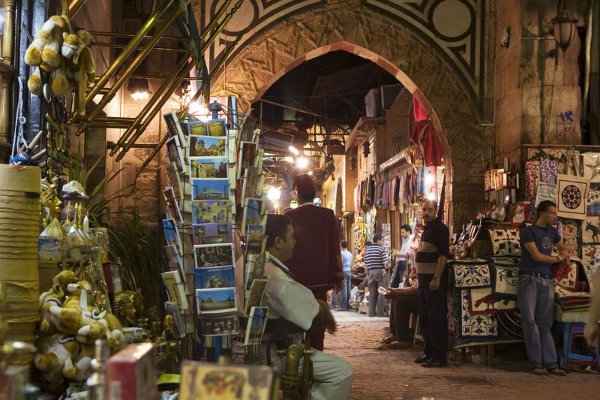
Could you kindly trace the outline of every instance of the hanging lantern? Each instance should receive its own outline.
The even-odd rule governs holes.
[[[557,44],[560,47],[562,51],[566,51],[570,45],[573,37],[577,20],[571,16],[566,8],[564,0],[559,0],[557,7],[557,16],[552,20],[554,37]]]

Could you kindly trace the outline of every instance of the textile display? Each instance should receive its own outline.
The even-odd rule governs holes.
[[[562,266],[556,271],[554,281],[555,285],[560,286],[565,289],[575,291],[577,287],[577,276],[578,266],[577,262],[573,261],[570,263]]]
[[[472,315],[478,315],[482,314],[489,315],[493,315],[494,311],[493,304],[495,302],[495,298],[491,287],[486,287],[484,288],[474,288],[470,290],[470,306],[469,313]]]
[[[582,263],[584,272],[592,290],[593,290],[593,281],[592,277],[600,270],[600,245],[590,244],[583,244],[582,247]]]
[[[498,334],[498,326],[496,318],[492,315],[472,315],[470,311],[471,305],[471,289],[461,289],[461,336],[466,337],[496,337]]]
[[[536,197],[538,184],[540,175],[540,161],[527,161],[525,165],[526,177],[525,175],[526,183],[525,181],[526,188],[527,200],[534,201]]]
[[[454,263],[454,273],[455,287],[460,288],[472,288],[487,287],[491,286],[491,277],[490,268],[487,263],[469,264],[462,264],[458,263]]]
[[[575,176],[565,175],[558,175],[558,181],[557,206],[557,213],[559,217],[584,220],[586,216],[587,201],[588,195],[589,183],[587,179]]]
[[[600,243],[600,217],[596,216],[591,217],[587,217],[583,222],[582,235],[582,243]]]
[[[519,229],[514,228],[509,229],[490,229],[489,232],[492,243],[494,256],[516,256],[521,254]]]
[[[584,153],[583,155],[584,173],[584,177],[588,179],[591,182],[600,182],[600,153]]]
[[[561,220],[560,225],[560,234],[563,241],[564,246],[571,251],[571,254],[575,254],[579,255],[580,232],[580,222],[573,220]]]
[[[519,274],[518,267],[514,267],[498,265],[496,263],[495,268],[495,291],[497,294],[512,295],[516,296],[518,292],[519,278]]]
[[[590,184],[587,201],[587,216],[600,216],[600,182],[591,182]]]
[[[551,185],[556,185],[557,181],[558,173],[558,161],[550,159],[543,159],[540,163],[540,182]]]

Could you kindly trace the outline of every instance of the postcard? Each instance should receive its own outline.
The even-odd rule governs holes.
[[[267,279],[253,279],[250,288],[247,292],[246,302],[246,314],[249,315],[252,307],[258,306],[262,305],[262,301],[264,296],[265,289],[267,284]]]
[[[188,302],[186,297],[184,284],[178,271],[169,271],[161,274],[164,284],[167,290],[169,301],[178,304],[182,311],[188,310]]]
[[[228,243],[226,244],[202,245],[195,245],[194,248],[195,263],[197,268],[224,266],[234,266],[233,244]]]
[[[242,230],[245,231],[245,227],[249,225],[258,225],[262,223],[262,219],[263,201],[257,198],[246,198],[245,203],[243,219],[242,226]]]
[[[208,136],[208,128],[205,122],[198,120],[193,119],[195,120],[190,120],[188,124],[188,131],[191,137],[192,136]]]
[[[183,361],[181,373],[180,400],[206,399],[217,400],[227,400],[231,399],[244,400],[275,400],[278,386],[272,368],[267,366],[223,366],[212,363],[205,363],[190,361]]]
[[[229,181],[226,179],[192,179],[192,200],[229,200]]]
[[[215,178],[218,179],[224,179],[228,177],[228,166],[227,159],[223,157],[209,157],[211,158],[194,159],[190,159],[190,175],[192,179],[200,178],[205,179]]]
[[[229,266],[227,267],[205,268],[198,268],[194,270],[195,280],[195,289],[201,289],[220,288],[235,287],[235,275],[233,266]]]
[[[257,149],[256,143],[248,142],[241,142],[240,145],[238,167],[238,178],[242,178],[243,172],[248,168],[254,166]]]
[[[200,333],[204,336],[218,336],[235,335],[239,333],[239,319],[237,315],[229,315],[227,316],[219,316],[215,317],[203,316],[203,318],[199,319]]]
[[[208,135],[214,137],[219,137],[226,136],[227,134],[226,128],[224,120],[214,120],[207,122],[208,134]]]
[[[244,233],[245,237],[245,241],[248,248],[250,252],[256,253],[260,251],[262,247],[263,242],[265,238],[265,225],[259,225],[247,225]]]
[[[169,159],[175,166],[178,172],[184,172],[184,158],[181,149],[179,138],[176,136],[169,138],[166,143]]]
[[[175,245],[177,249],[179,255],[181,255],[183,251],[181,239],[175,222],[172,218],[162,219],[163,232],[167,245]]]
[[[190,136],[189,157],[226,157],[226,137],[197,136]]]
[[[200,245],[224,243],[232,243],[232,224],[220,224],[212,223],[210,224],[193,225],[193,241],[194,245]]]
[[[167,125],[170,135],[179,139],[179,146],[186,144],[185,135],[181,123],[175,112],[164,114],[164,119]]]
[[[198,310],[198,314],[221,314],[236,311],[236,290],[233,286],[229,288],[203,289],[196,289],[196,294]]]
[[[180,223],[183,223],[183,216],[180,209],[179,204],[176,197],[174,189],[172,186],[166,186],[163,191],[163,197],[170,217]]]
[[[230,201],[222,200],[210,200],[204,201],[196,200],[192,202],[192,224],[195,225],[209,223],[225,224],[231,222],[231,213],[232,209]]]
[[[260,344],[266,328],[267,322],[268,307],[257,306],[259,307],[252,307],[248,320],[248,325],[247,323],[244,345],[256,345]]]

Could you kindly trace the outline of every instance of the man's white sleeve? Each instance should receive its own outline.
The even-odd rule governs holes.
[[[266,286],[265,299],[268,307],[278,316],[288,321],[293,323],[304,330],[308,330],[319,311],[319,304],[313,294],[309,289],[298,283],[288,279],[270,278]]]

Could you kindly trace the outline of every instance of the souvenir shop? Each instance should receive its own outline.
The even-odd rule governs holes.
[[[590,303],[591,277],[599,269],[598,256],[598,194],[594,190],[599,181],[600,149],[592,146],[543,146],[525,145],[522,149],[522,161],[514,164],[505,159],[502,168],[489,169],[485,176],[485,187],[488,204],[476,219],[463,227],[462,231],[453,238],[453,252],[457,259],[451,263],[453,286],[449,317],[455,348],[483,346],[491,352],[496,344],[522,342],[519,312],[516,301],[518,286],[518,267],[520,255],[519,227],[534,222],[536,205],[545,200],[556,202],[559,219],[557,228],[572,255],[570,264],[555,267],[555,334],[560,351],[560,362],[564,367],[585,368],[596,363],[596,357],[585,345],[583,334]]]
[[[264,151],[259,146],[262,131],[246,127],[235,97],[211,98],[202,112],[193,111],[187,102],[168,114],[157,113],[188,74],[194,62],[189,60],[150,100],[136,124],[126,129],[119,118],[94,119],[109,99],[103,98],[97,107],[89,101],[96,96],[115,96],[113,88],[104,87],[111,77],[94,75],[89,31],[73,31],[66,8],[40,24],[39,35],[27,51],[24,62],[34,71],[26,85],[41,107],[43,125],[33,138],[16,128],[10,163],[0,165],[0,287],[1,399],[172,399],[251,399],[299,398],[309,390],[312,377],[308,360],[301,364],[304,346],[296,346],[279,354],[284,368],[278,377],[262,360],[261,344],[266,325],[267,308],[261,305],[264,289],[266,198],[263,170]],[[158,232],[145,230],[139,216],[118,228],[105,222],[109,207],[102,193],[114,176],[106,176],[93,186],[90,181],[97,168],[104,169],[104,158],[88,159],[83,149],[89,148],[81,128],[93,123],[127,130],[112,150],[120,158],[156,115],[160,115],[167,132],[142,169],[164,148],[167,176],[161,189],[165,213]],[[131,73],[126,60],[143,56],[133,51],[140,43],[136,35],[129,50],[108,71]],[[61,51],[50,54],[45,47],[41,55],[37,46],[49,40]],[[143,29],[150,29],[160,18],[154,18]],[[120,214],[111,216],[112,223],[126,217]],[[221,18],[232,17],[221,10]]]

